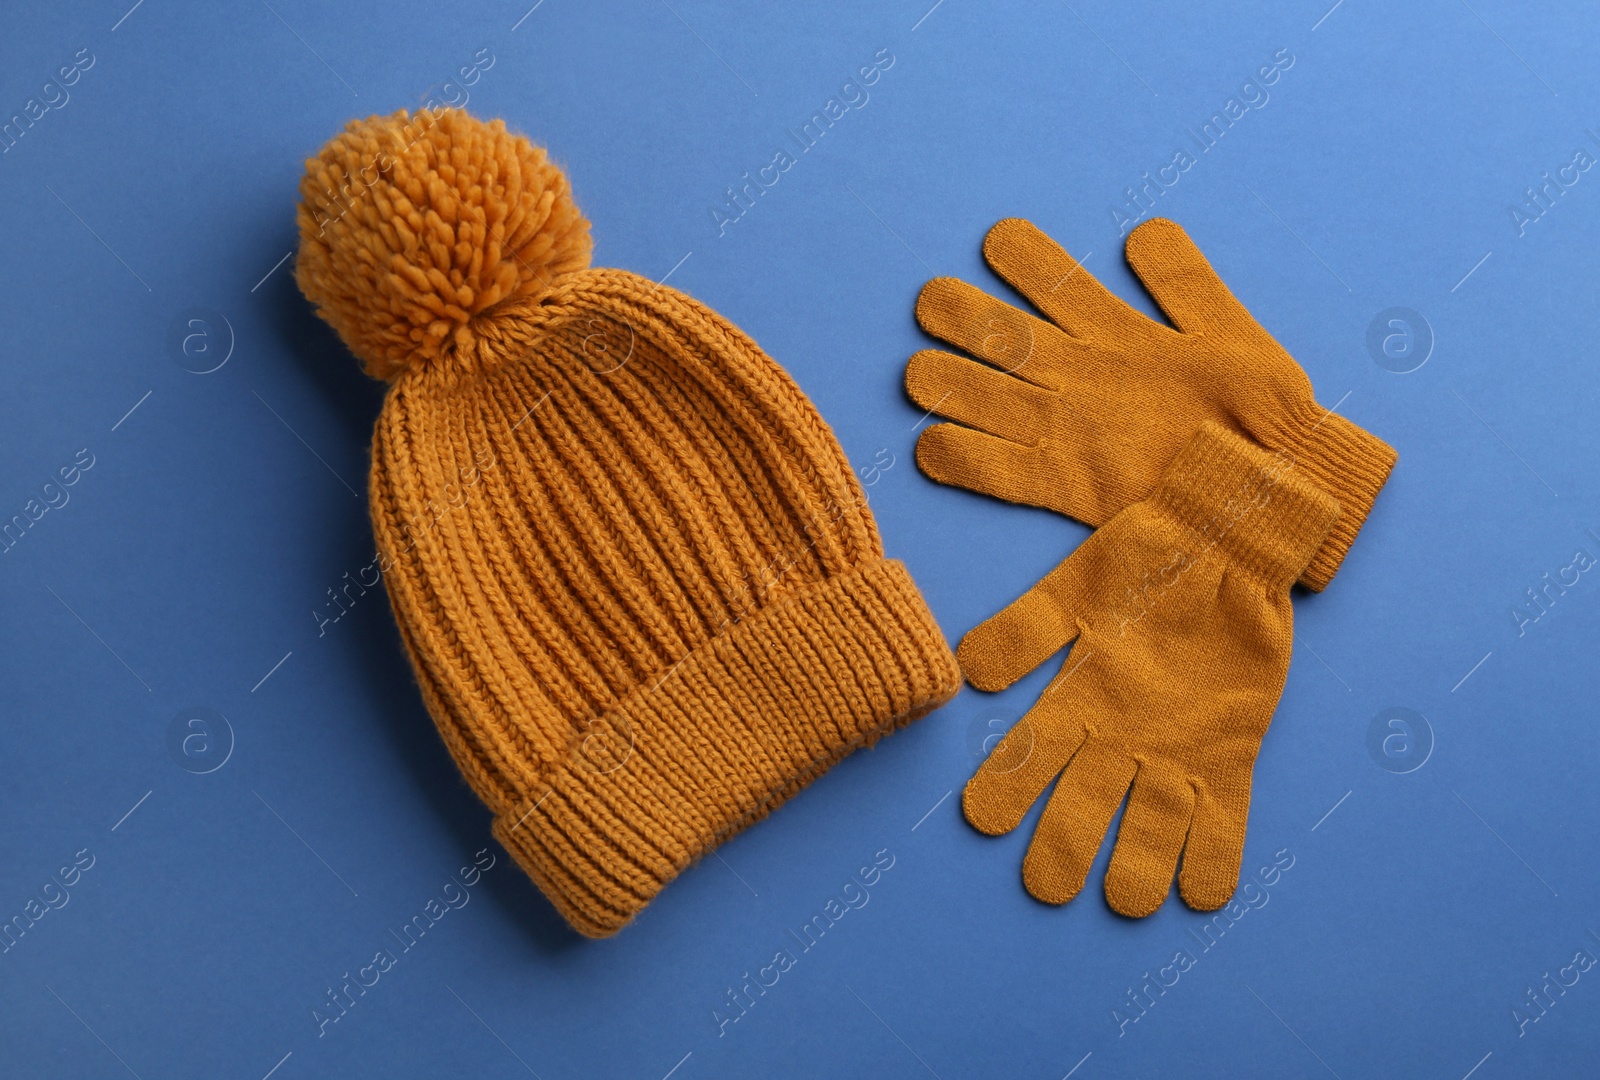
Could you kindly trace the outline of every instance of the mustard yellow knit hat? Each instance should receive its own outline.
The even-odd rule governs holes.
[[[592,240],[561,172],[528,140],[458,111],[409,114],[354,121],[310,162],[301,185],[299,287],[373,375],[392,382],[372,442],[370,508],[388,594],[430,713],[467,780],[495,814],[494,833],[573,926],[591,937],[613,934],[692,861],[776,807],[843,756],[948,701],[960,686],[955,659],[902,563],[886,560],[860,485],[830,430],[788,375],[738,328],[690,297],[622,270],[588,268]]]

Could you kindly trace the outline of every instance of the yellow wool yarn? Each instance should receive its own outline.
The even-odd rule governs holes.
[[[1128,798],[1104,885],[1109,906],[1125,916],[1144,917],[1163,904],[1176,873],[1184,901],[1202,911],[1224,906],[1238,886],[1255,759],[1284,686],[1294,642],[1290,590],[1335,526],[1341,506],[1282,455],[1270,453],[1209,420],[1180,449],[1148,497],[1121,510],[1034,587],[963,637],[958,654],[966,678],[982,690],[1002,690],[1071,643],[1063,669],[967,784],[962,804],[970,824],[989,835],[1012,831],[1047,787],[1055,783],[1023,864],[1024,887],[1041,902],[1062,904],[1079,894],[1117,808]]]
[[[1180,225],[1157,217],[1140,224],[1126,239],[1126,260],[1173,324],[1152,320],[1117,297],[1044,232],[1020,218],[1003,220],[991,229],[984,242],[985,259],[1045,317],[1015,308],[958,279],[936,278],[925,285],[915,310],[924,329],[979,359],[936,350],[919,351],[907,365],[906,386],[915,403],[953,422],[929,425],[919,438],[917,462],[931,478],[1016,502],[1050,508],[1097,527],[1153,490],[1160,474],[1202,421],[1216,422],[1269,450],[1291,455],[1297,469],[1340,503],[1341,515],[1300,581],[1317,592],[1326,587],[1341,565],[1397,460],[1389,445],[1315,400],[1307,374],[1236,298]]]
[[[355,120],[310,162],[301,185],[299,285],[371,374],[392,381],[373,440],[370,508],[392,607],[430,714],[468,782],[495,814],[494,833],[572,925],[590,937],[613,934],[692,861],[783,802],[844,755],[945,703],[960,687],[955,659],[902,563],[886,559],[860,485],[830,430],[790,377],[736,326],[688,296],[625,271],[589,268],[590,234],[560,171],[524,138],[456,111]]]

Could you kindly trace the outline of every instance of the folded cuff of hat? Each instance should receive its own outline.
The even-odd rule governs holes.
[[[657,682],[641,688],[587,726],[560,761],[494,822],[494,834],[576,929],[594,938],[613,934],[692,862],[787,800],[843,756],[944,704],[960,689],[960,673],[949,647],[902,562],[880,560],[786,596],[686,655]]]

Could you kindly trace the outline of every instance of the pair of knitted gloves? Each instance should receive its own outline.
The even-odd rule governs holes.
[[[916,451],[920,468],[937,481],[1066,514],[1098,530],[1042,581],[965,636],[956,654],[968,681],[982,690],[1002,690],[1071,643],[1061,670],[1035,705],[1000,742],[964,790],[964,814],[978,830],[994,835],[1014,829],[1043,791],[1059,777],[1023,862],[1025,888],[1042,902],[1063,903],[1080,892],[1115,811],[1128,798],[1104,886],[1109,905],[1126,916],[1145,916],[1160,907],[1176,874],[1184,901],[1202,911],[1224,906],[1238,885],[1255,757],[1284,685],[1293,645],[1290,590],[1295,581],[1320,592],[1334,576],[1396,460],[1393,448],[1315,401],[1306,373],[1235,298],[1180,226],[1155,218],[1129,234],[1126,259],[1173,325],[1153,321],[1119,300],[1050,238],[1028,222],[1012,219],[993,226],[983,247],[989,265],[1046,318],[1025,313],[957,279],[936,278],[923,289],[916,313],[926,331],[971,355],[929,350],[913,355],[905,375],[916,404],[947,420],[923,431]]]

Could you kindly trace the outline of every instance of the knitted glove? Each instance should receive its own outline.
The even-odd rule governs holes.
[[[1150,493],[1162,471],[1202,421],[1213,420],[1294,461],[1297,472],[1337,499],[1340,518],[1305,570],[1301,582],[1319,592],[1332,579],[1393,466],[1397,455],[1386,443],[1316,403],[1306,373],[1233,296],[1183,230],[1170,220],[1150,219],[1127,238],[1126,258],[1176,328],[1149,319],[1114,296],[1051,239],[1028,222],[1011,218],[992,227],[983,246],[989,264],[1052,321],[1040,320],[956,279],[938,278],[925,285],[916,309],[925,330],[987,362],[928,349],[913,356],[906,372],[907,391],[919,406],[957,423],[933,425],[921,435],[916,456],[923,471],[940,482],[1060,512],[1096,527]]]
[[[1182,852],[1181,895],[1191,907],[1209,911],[1225,905],[1238,885],[1254,760],[1284,685],[1293,643],[1290,588],[1337,521],[1339,505],[1282,456],[1269,453],[1213,423],[1204,423],[1172,461],[1149,496],[1121,511],[1022,597],[966,635],[957,656],[971,683],[983,690],[1002,690],[1069,643],[1074,643],[1060,673],[1033,707],[999,744],[964,789],[964,814],[979,831],[999,835],[1016,827],[1042,791],[1061,774],[1032,841],[1022,869],[1026,889],[1042,902],[1063,903],[1079,893],[1115,810],[1132,787],[1104,885],[1109,904],[1125,916],[1147,916],[1165,900]]]

